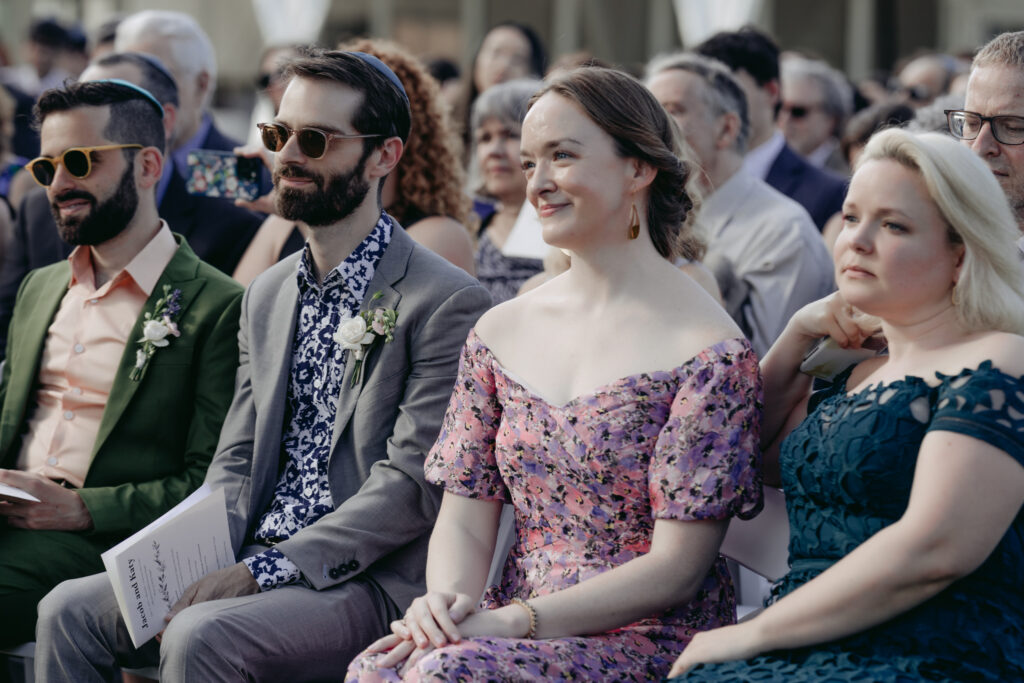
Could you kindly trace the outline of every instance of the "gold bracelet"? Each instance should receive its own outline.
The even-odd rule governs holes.
[[[535,639],[537,631],[537,613],[534,607],[526,601],[519,598],[513,598],[511,602],[522,607],[528,612],[529,618],[529,629],[523,638],[530,639]]]

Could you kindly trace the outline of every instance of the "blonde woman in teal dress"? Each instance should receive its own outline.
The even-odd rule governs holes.
[[[763,442],[784,439],[778,464],[789,512],[791,570],[776,588],[775,602],[753,620],[696,635],[672,669],[684,681],[765,680],[806,681],[1024,681],[1024,513],[1024,301],[1021,273],[1014,244],[1019,235],[1010,207],[991,172],[968,148],[945,136],[890,130],[874,136],[864,151],[844,205],[844,225],[834,250],[839,293],[799,311],[761,364],[767,392]],[[890,352],[849,368],[831,387],[806,399],[810,381],[797,372],[801,357],[812,341],[827,334],[844,346],[858,346],[872,327],[850,307],[879,318]]]

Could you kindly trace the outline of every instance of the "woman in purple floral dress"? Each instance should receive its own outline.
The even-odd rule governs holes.
[[[391,635],[376,642],[350,665],[349,680],[659,680],[695,632],[734,622],[734,593],[718,549],[730,517],[755,515],[761,504],[759,437],[761,388],[756,356],[731,320],[706,292],[669,262],[692,205],[687,189],[690,168],[681,159],[673,127],[659,103],[635,79],[615,71],[588,67],[547,84],[533,100],[523,126],[522,157],[530,201],[539,209],[545,241],[572,252],[570,270],[529,293],[490,310],[469,335],[442,432],[427,462],[427,477],[446,489],[427,560],[428,594],[414,601]],[[488,572],[503,502],[515,511],[516,539],[500,580],[477,606]]]

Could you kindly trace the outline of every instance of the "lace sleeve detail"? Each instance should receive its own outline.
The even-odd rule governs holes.
[[[507,489],[498,467],[495,455],[495,439],[503,411],[497,397],[495,379],[486,348],[472,331],[461,354],[457,379],[438,439],[427,458],[425,474],[428,481],[442,486],[447,491],[470,498],[511,500]]]
[[[955,376],[938,375],[942,384],[937,388],[935,406],[929,431],[939,430],[960,433],[988,443],[1004,451],[1024,467],[1024,378],[1012,377],[993,367],[991,361],[984,361],[977,370],[966,370]]]

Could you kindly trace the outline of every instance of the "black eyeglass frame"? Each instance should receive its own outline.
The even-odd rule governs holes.
[[[284,124],[275,122],[258,123],[257,126],[261,133],[261,140],[268,151],[278,152],[285,146],[292,135],[296,135],[299,148],[303,155],[311,159],[319,159],[326,155],[331,139],[361,139],[383,137],[383,134],[346,134],[336,133],[313,127],[305,127],[294,129]],[[303,142],[302,133],[311,132],[321,135],[323,139],[323,151],[318,155],[311,154]],[[287,134],[282,137],[280,145],[276,149],[267,142],[267,129],[283,129]]]
[[[45,187],[50,186],[55,178],[58,166],[62,164],[70,174],[79,179],[87,178],[91,174],[92,166],[91,154],[95,152],[119,149],[144,149],[142,144],[112,144],[89,147],[75,147],[69,148],[56,157],[40,156],[28,162],[25,167],[38,185]],[[80,174],[76,173],[68,165],[66,160],[68,155],[74,153],[81,153],[85,160],[85,171]],[[48,182],[44,182],[37,173],[37,169],[41,172],[45,168],[47,163],[51,169],[48,173]]]
[[[944,110],[947,120],[947,127],[951,135],[958,139],[967,140],[973,140],[978,137],[985,122],[989,123],[990,129],[994,138],[1002,144],[1014,146],[1024,144],[1024,117],[1011,115],[984,116],[980,114],[966,110]],[[977,133],[972,136],[965,136],[962,131],[958,133],[954,125],[954,117],[959,116],[965,117],[969,116],[977,118],[980,122]],[[1020,140],[1014,141],[1009,141],[1002,139],[1001,135],[1003,131],[1002,122],[1013,119],[1018,122],[1022,131],[1020,135]]]

